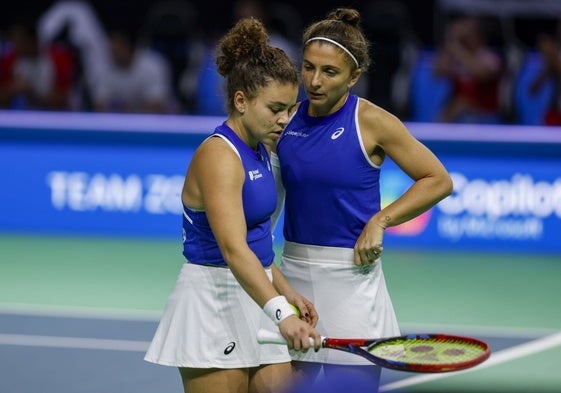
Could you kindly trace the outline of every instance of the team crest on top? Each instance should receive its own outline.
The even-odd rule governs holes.
[[[251,181],[256,180],[264,176],[260,173],[259,169],[254,169],[256,170],[252,170],[248,171],[248,174]]]

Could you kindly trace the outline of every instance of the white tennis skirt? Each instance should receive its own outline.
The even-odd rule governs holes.
[[[338,338],[376,338],[396,336],[400,333],[394,309],[387,290],[380,258],[372,265],[365,267],[354,266],[353,249],[304,245],[286,241],[279,269],[295,289],[314,303],[319,315],[319,320],[316,329],[322,336]],[[324,363],[352,365],[369,365],[373,364],[359,356],[332,349],[322,349],[317,352],[310,351],[306,353],[291,351],[293,360]]]
[[[275,331],[277,327],[243,289],[229,268],[211,267],[187,263],[182,268],[174,288],[169,298],[154,337],[145,356],[146,361],[169,366],[197,368],[236,368],[255,367],[265,364],[289,362],[291,359],[286,346],[273,344],[262,345],[257,342],[256,333],[260,327]],[[266,269],[268,275],[271,280],[271,269]]]

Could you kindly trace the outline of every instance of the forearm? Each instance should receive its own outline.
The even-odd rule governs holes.
[[[295,292],[294,288],[290,285],[284,276],[280,271],[277,266],[273,264],[271,268],[272,270],[273,281],[273,285],[279,294],[286,296],[288,298],[292,297],[294,292]]]
[[[265,271],[262,265],[253,252],[248,247],[247,250],[240,250],[225,252],[225,258],[233,274],[242,287],[255,302],[261,307],[269,300],[274,297],[279,295]]]
[[[316,309],[312,302],[303,296],[293,288],[275,264],[272,267],[273,284],[278,292],[287,299],[289,303],[297,307],[301,315],[301,319],[309,324],[310,326],[315,327],[319,317]]]
[[[378,225],[384,228],[398,225],[408,221],[418,216],[431,208],[444,198],[451,194],[452,190],[451,180],[448,175],[443,175],[436,177],[426,177],[415,182],[403,195],[374,215],[371,219]]]

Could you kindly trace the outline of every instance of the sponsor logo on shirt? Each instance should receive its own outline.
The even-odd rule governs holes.
[[[331,139],[334,140],[338,138],[342,135],[345,130],[344,127],[340,127],[336,129],[331,136]]]
[[[259,169],[254,169],[256,170],[252,170],[248,171],[248,174],[251,181],[256,180],[262,177],[263,175],[264,174],[260,173]]]
[[[285,136],[286,135],[298,137],[308,137],[309,135],[310,134],[300,131],[289,130],[284,132]]]

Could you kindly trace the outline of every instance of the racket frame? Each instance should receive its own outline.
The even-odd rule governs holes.
[[[369,339],[357,338],[353,339],[331,338],[323,338],[322,343],[322,347],[340,350],[358,355],[382,367],[396,370],[423,373],[439,373],[457,371],[473,367],[483,362],[489,358],[491,353],[489,346],[483,341],[470,337],[438,333],[436,334],[411,334],[381,339]],[[374,348],[396,340],[425,340],[429,342],[432,340],[454,340],[480,347],[483,351],[480,355],[472,359],[464,361],[435,364],[428,364],[408,362],[386,359],[373,355],[370,351]]]
[[[486,342],[470,337],[440,333],[434,334],[427,333],[425,334],[411,334],[379,339],[351,338],[331,338],[322,336],[322,348],[327,348],[344,351],[350,353],[360,356],[373,363],[385,368],[403,371],[422,373],[440,373],[458,371],[470,368],[479,365],[490,357],[491,352],[490,348]],[[482,352],[475,358],[463,361],[435,364],[427,364],[385,359],[372,354],[370,350],[396,340],[407,341],[413,340],[430,342],[430,340],[453,340],[466,343],[481,348]],[[284,337],[278,332],[272,332],[261,329],[258,333],[258,340],[262,343],[267,343],[286,344]],[[310,344],[314,346],[314,341],[310,337]]]

